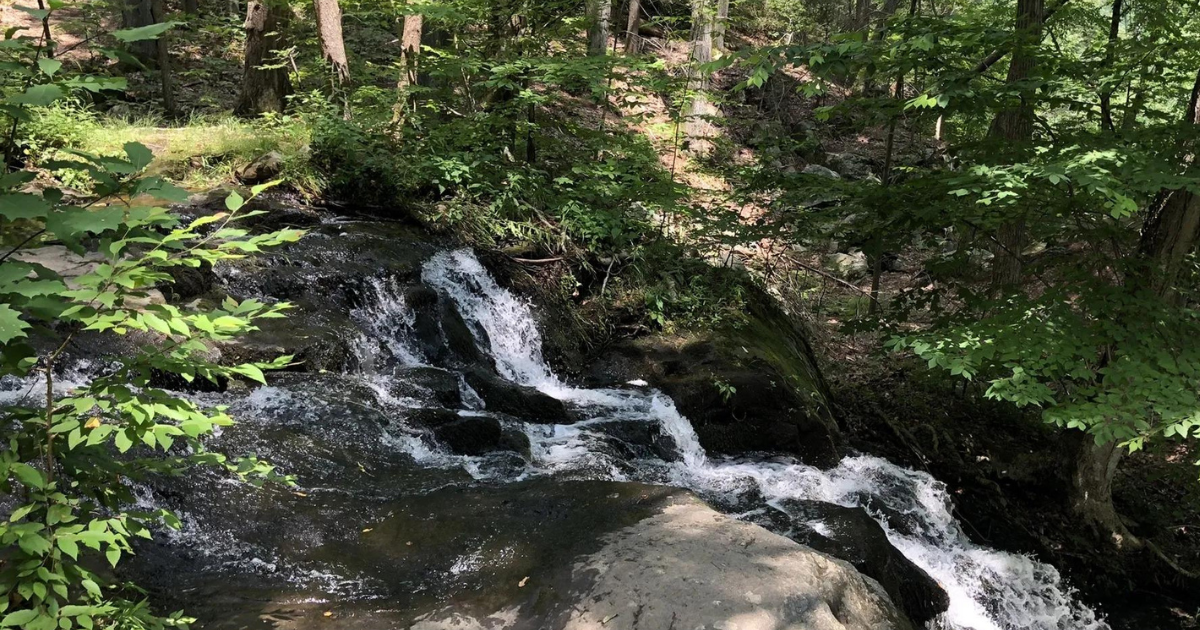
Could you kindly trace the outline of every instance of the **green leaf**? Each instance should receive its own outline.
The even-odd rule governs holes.
[[[7,344],[14,339],[27,336],[24,331],[28,330],[32,326],[20,319],[20,313],[14,310],[8,304],[0,304],[0,344]]]
[[[58,72],[62,67],[63,63],[55,59],[43,58],[38,58],[38,65],[42,72],[49,76],[52,76]]]
[[[40,615],[40,610],[33,609],[22,610],[11,613],[4,617],[0,623],[0,627],[24,626]]]
[[[170,21],[136,28],[119,30],[112,33],[114,37],[123,42],[128,43],[140,41],[156,39],[168,30],[182,22]]]
[[[114,442],[120,452],[125,453],[132,447],[133,443],[129,437],[127,436],[125,431],[120,431],[115,434]]]
[[[124,145],[125,152],[128,157],[131,164],[138,169],[143,169],[150,164],[154,156],[153,152],[144,145],[137,142],[129,142]]]
[[[17,462],[11,465],[11,472],[25,485],[39,489],[44,489],[45,483],[42,473],[29,465],[21,462]]]
[[[228,209],[235,212],[244,206],[245,201],[241,195],[236,191],[232,191],[226,199],[225,204]]]
[[[65,553],[74,559],[78,559],[78,546],[75,540],[65,537],[60,536],[56,542],[58,547]]]
[[[51,209],[51,205],[40,196],[31,194],[19,193],[0,195],[0,215],[8,220],[23,219],[38,219],[45,218]]]
[[[56,85],[49,84],[31,86],[22,93],[8,98],[9,103],[32,106],[46,106],[65,96],[64,91]]]
[[[124,210],[119,207],[108,207],[93,210],[81,208],[65,208],[50,214],[47,219],[47,229],[61,240],[75,241],[85,233],[98,233],[117,228],[121,223],[124,217]]]
[[[109,547],[105,554],[106,558],[112,567],[116,567],[119,562],[121,554],[120,549],[114,546],[109,546]]]

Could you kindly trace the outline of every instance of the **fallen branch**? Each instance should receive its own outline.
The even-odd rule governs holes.
[[[559,257],[554,257],[542,259],[530,259],[515,257],[509,257],[513,260],[520,263],[531,264],[543,264],[557,262],[564,260],[560,255]]]

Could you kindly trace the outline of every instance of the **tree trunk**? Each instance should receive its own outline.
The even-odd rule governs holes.
[[[122,6],[122,27],[126,29],[137,28],[151,25],[155,22],[153,13],[152,0],[125,0]],[[130,53],[136,57],[144,64],[152,65],[158,62],[158,40],[150,39],[127,43]]]
[[[1099,540],[1108,540],[1119,549],[1137,549],[1142,543],[1128,531],[1118,514],[1112,500],[1112,482],[1125,450],[1113,442],[1097,446],[1091,434],[1080,434],[1071,438],[1075,443],[1071,468],[1071,507]]]
[[[1170,300],[1175,300],[1178,292],[1174,289],[1187,257],[1195,248],[1200,234],[1200,197],[1186,189],[1161,191],[1149,208],[1140,239],[1139,252],[1147,262],[1149,277],[1143,283],[1158,296]],[[1200,125],[1200,73],[1198,71],[1184,115],[1184,122],[1194,125]],[[1179,154],[1183,156],[1190,171],[1196,168],[1195,148],[1190,142],[1179,147]]]
[[[169,54],[169,41],[167,33],[163,33],[157,40],[157,61],[162,95],[163,109],[168,116],[173,117],[177,115],[177,109],[173,85],[171,64]],[[163,23],[167,21],[164,4],[164,0],[151,0],[152,18],[155,23]]]
[[[247,35],[243,81],[240,98],[234,113],[243,116],[256,116],[266,112],[281,112],[286,106],[286,97],[292,92],[287,67],[272,53],[287,48],[283,33],[287,29],[289,9],[287,5],[281,2],[277,4],[272,0],[249,0],[247,8],[247,15],[244,25]]]
[[[1161,191],[1148,210],[1139,245],[1139,254],[1144,264],[1139,276],[1134,276],[1127,284],[1136,290],[1147,288],[1158,298],[1171,303],[1178,303],[1178,293],[1175,288],[1186,259],[1200,240],[1200,197],[1185,189]],[[1088,434],[1077,453],[1072,482],[1072,508],[1103,538],[1111,539],[1118,547],[1133,548],[1141,546],[1141,542],[1131,536],[1122,523],[1113,505],[1111,491],[1112,479],[1124,450],[1113,442],[1097,446]],[[1200,124],[1200,72],[1195,80],[1185,114],[1185,121],[1191,124]],[[1189,170],[1196,168],[1194,147],[1188,142],[1179,147]]]
[[[628,55],[635,55],[640,54],[642,44],[641,37],[639,33],[641,25],[641,0],[630,0],[627,19],[627,24],[625,36],[625,53]]]
[[[331,64],[334,79],[337,87],[344,86],[350,79],[348,61],[343,38],[342,13],[338,0],[314,0],[314,7],[322,53],[325,61]]]
[[[691,65],[688,83],[689,100],[684,115],[688,151],[699,154],[707,154],[711,149],[711,138],[715,129],[710,120],[716,113],[707,96],[709,81],[708,72],[701,67],[712,61],[713,33],[713,14],[707,0],[692,0],[692,40]]]
[[[1123,0],[1113,0],[1110,22],[1110,27],[1103,66],[1106,70],[1111,68],[1115,57],[1116,47],[1119,40],[1119,34],[1123,5]],[[1115,131],[1115,125],[1111,109],[1111,100],[1116,84],[1106,87],[1102,86],[1099,97],[1102,127],[1110,131]]]
[[[588,24],[588,56],[604,56],[607,51],[612,9],[612,0],[587,0]]]
[[[1044,0],[1018,0],[1015,28],[1016,42],[1006,82],[1011,85],[1021,82],[1031,75],[1035,66],[1035,49],[1041,39],[1041,28],[1044,17]],[[1026,238],[1026,226],[1023,218],[1017,217],[1003,223],[997,231],[991,268],[992,284],[997,288],[1017,285],[1021,278],[1022,265],[1020,257]],[[1020,149],[1032,139],[1035,114],[1033,104],[1023,97],[1019,104],[1004,108],[996,114],[989,129],[989,138]]]
[[[718,0],[716,19],[714,25],[713,47],[720,52],[725,52],[726,48],[725,39],[729,17],[729,0]]]
[[[183,0],[183,11],[190,15],[201,15],[201,10],[199,0]]]
[[[419,59],[421,47],[424,22],[423,16],[419,14],[409,14],[404,17],[401,38],[401,69],[397,87],[398,94],[393,117],[393,123],[399,123],[404,119],[405,109],[411,105],[409,97],[409,87],[419,84]]]

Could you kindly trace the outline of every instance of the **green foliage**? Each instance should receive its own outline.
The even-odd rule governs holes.
[[[231,458],[205,450],[203,438],[233,421],[222,408],[206,409],[154,385],[166,373],[186,381],[240,378],[264,382],[263,371],[284,366],[291,358],[230,367],[206,359],[208,344],[254,330],[257,319],[282,317],[288,305],[228,300],[212,311],[186,309],[153,300],[152,289],[172,282],[172,271],[240,258],[300,237],[296,230],[253,236],[236,223],[256,213],[242,211],[244,200],[235,193],[227,201],[228,211],[183,223],[153,200],[182,201],[188,194],[161,178],[143,174],[154,156],[143,144],[127,141],[118,154],[101,155],[72,148],[38,164],[49,171],[87,174],[88,190],[70,194],[48,177],[33,188],[34,173],[16,170],[0,177],[0,226],[6,237],[0,268],[0,376],[22,378],[40,386],[40,392],[0,409],[4,438],[0,448],[0,492],[17,499],[14,509],[0,525],[0,626],[47,630],[186,627],[191,620],[179,613],[158,617],[135,587],[111,584],[97,572],[101,562],[115,568],[138,537],[149,538],[154,527],[179,527],[179,520],[167,510],[137,510],[130,485],[157,475],[178,475],[196,466],[214,466],[250,483],[291,481],[254,457]],[[29,156],[72,145],[77,139],[63,100],[70,93],[115,87],[113,80],[64,73],[62,64],[42,56],[45,48],[9,32],[3,52],[18,60],[4,67],[5,112],[13,122],[7,142],[8,157],[14,157],[20,136]],[[74,341],[97,335],[125,336],[136,330],[154,339],[85,385],[66,391],[54,383],[59,359]],[[60,241],[84,265],[85,271],[69,279],[52,270],[42,245]],[[116,34],[128,41],[155,37],[161,28]],[[30,125],[21,137],[20,123]]]

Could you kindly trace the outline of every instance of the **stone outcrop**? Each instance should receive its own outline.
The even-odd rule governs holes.
[[[324,539],[321,549],[299,544],[279,545],[291,562],[309,558],[336,558],[343,570],[376,587],[372,599],[343,596],[312,603],[301,587],[266,575],[242,586],[243,579],[169,572],[180,593],[210,593],[219,587],[221,596],[191,603],[187,610],[205,620],[204,626],[212,630],[270,626],[279,630],[330,628],[440,630],[482,629],[645,630],[685,629],[728,630],[909,630],[913,628],[875,581],[858,573],[853,566],[748,523],[720,514],[686,491],[659,486],[614,482],[568,482],[540,479],[495,487],[446,487],[371,512],[381,515],[366,521],[351,517],[343,524],[321,509],[327,529],[302,535]],[[337,509],[352,512],[355,506],[337,502]],[[293,526],[295,518],[280,523],[284,529]]]

